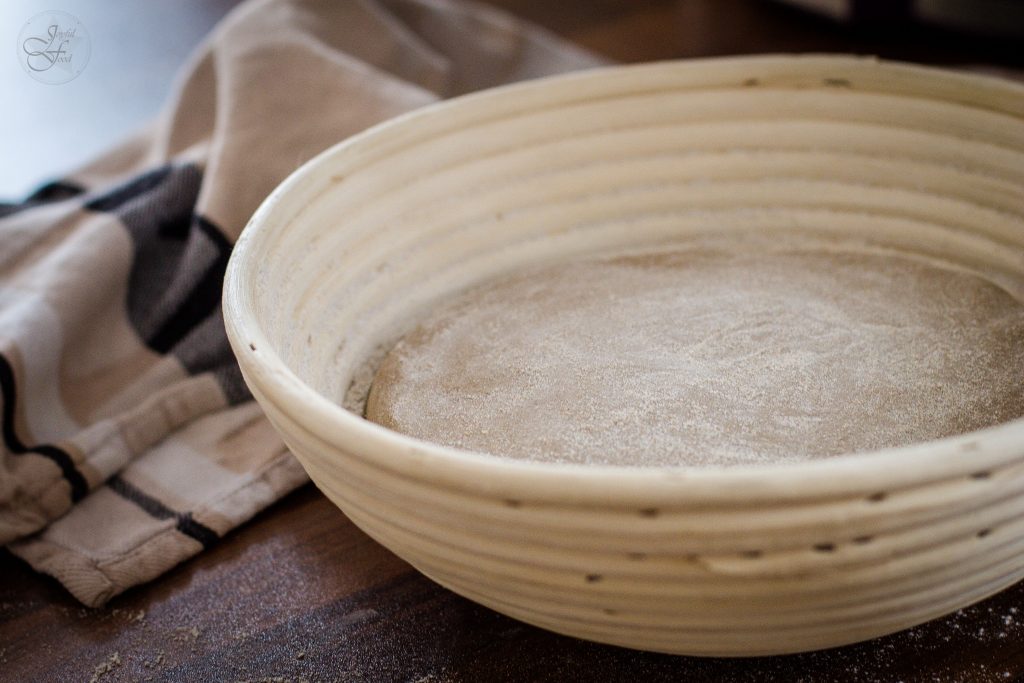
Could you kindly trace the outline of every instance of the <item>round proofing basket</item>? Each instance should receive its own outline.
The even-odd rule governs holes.
[[[340,407],[363,396],[376,359],[435,301],[482,279],[522,267],[622,246],[655,244],[697,231],[809,229],[884,240],[985,270],[1018,299],[1024,291],[1024,88],[1006,82],[866,59],[815,56],[722,59],[613,68],[537,81],[448,101],[387,122],[326,151],[293,174],[261,206],[235,248],[225,282],[227,331],[246,380],[265,412],[317,485],[363,530],[437,582],[505,614],[561,633],[641,649],[700,655],[749,655],[792,652],[842,645],[909,627],[973,603],[1024,577],[1024,424],[1021,420],[954,438],[807,463],[706,469],[605,467],[513,461],[446,448],[393,433]]]

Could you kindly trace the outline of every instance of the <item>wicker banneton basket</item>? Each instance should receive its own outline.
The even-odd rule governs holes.
[[[700,655],[748,655],[793,652],[846,644],[907,628],[982,599],[1024,577],[1024,420],[943,440],[804,463],[724,468],[628,468],[522,462],[445,448],[391,432],[342,407],[345,400],[357,408],[379,355],[437,299],[500,272],[621,246],[654,243],[699,230],[808,228],[886,238],[925,253],[983,265],[1018,299],[1024,297],[1024,88],[1009,82],[858,58],[814,56],[723,59],[613,68],[498,89],[432,106],[378,126],[323,153],[286,180],[259,209],[234,250],[226,280],[225,311],[229,335],[248,383],[266,413],[321,490],[366,532],[440,584],[505,614],[564,634],[641,649]]]

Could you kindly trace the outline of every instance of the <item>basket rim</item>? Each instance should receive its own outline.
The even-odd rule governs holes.
[[[586,502],[671,500],[683,492],[697,500],[789,499],[851,495],[924,486],[1024,461],[1024,418],[946,438],[807,461],[715,466],[666,466],[596,465],[519,460],[448,447],[396,432],[354,414],[310,387],[280,358],[259,326],[251,284],[260,264],[260,244],[295,217],[296,208],[287,206],[298,195],[310,200],[309,189],[325,166],[347,159],[350,167],[357,168],[362,154],[382,139],[400,137],[418,126],[499,102],[528,111],[531,99],[564,89],[566,85],[607,87],[621,83],[640,89],[646,81],[712,68],[730,72],[750,68],[825,68],[868,70],[893,79],[918,78],[942,86],[962,87],[972,95],[984,90],[999,102],[1013,107],[994,110],[1024,119],[1024,85],[1002,79],[863,57],[832,55],[768,55],[764,56],[692,59],[606,67],[507,85],[438,102],[377,124],[323,151],[290,174],[258,207],[233,248],[224,279],[223,310],[227,335],[245,379],[259,402],[272,404],[274,410],[329,447],[407,476],[455,488],[536,499]],[[979,107],[975,100],[965,96],[960,105]]]

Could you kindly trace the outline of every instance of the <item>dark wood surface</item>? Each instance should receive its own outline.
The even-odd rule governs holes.
[[[307,486],[224,539],[219,545],[155,581],[120,596],[103,609],[82,609],[55,581],[36,574],[5,551],[0,551],[0,681],[405,681],[422,683],[448,681],[1007,681],[1024,680],[1024,583],[947,618],[888,637],[836,650],[783,657],[731,660],[671,657],[598,645],[551,634],[493,613],[436,586],[361,533],[314,488]],[[505,0],[494,2],[611,57],[624,61],[767,51],[854,51],[949,64],[999,63],[1019,67],[1024,53],[996,41],[956,38],[926,29],[840,26],[767,2],[724,0],[554,2],[550,0]]]

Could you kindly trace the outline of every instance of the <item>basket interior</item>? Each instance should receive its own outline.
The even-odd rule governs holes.
[[[292,182],[300,189],[277,208],[286,227],[260,237],[261,262],[254,297],[259,322],[278,355],[307,384],[326,397],[360,413],[377,361],[436,301],[481,280],[524,267],[614,249],[648,247],[698,233],[804,231],[876,241],[981,271],[1021,301],[1024,297],[1024,125],[1017,98],[1002,83],[862,60],[777,58],[620,69],[604,78],[593,74],[548,80],[448,103],[392,123],[324,154]]]

